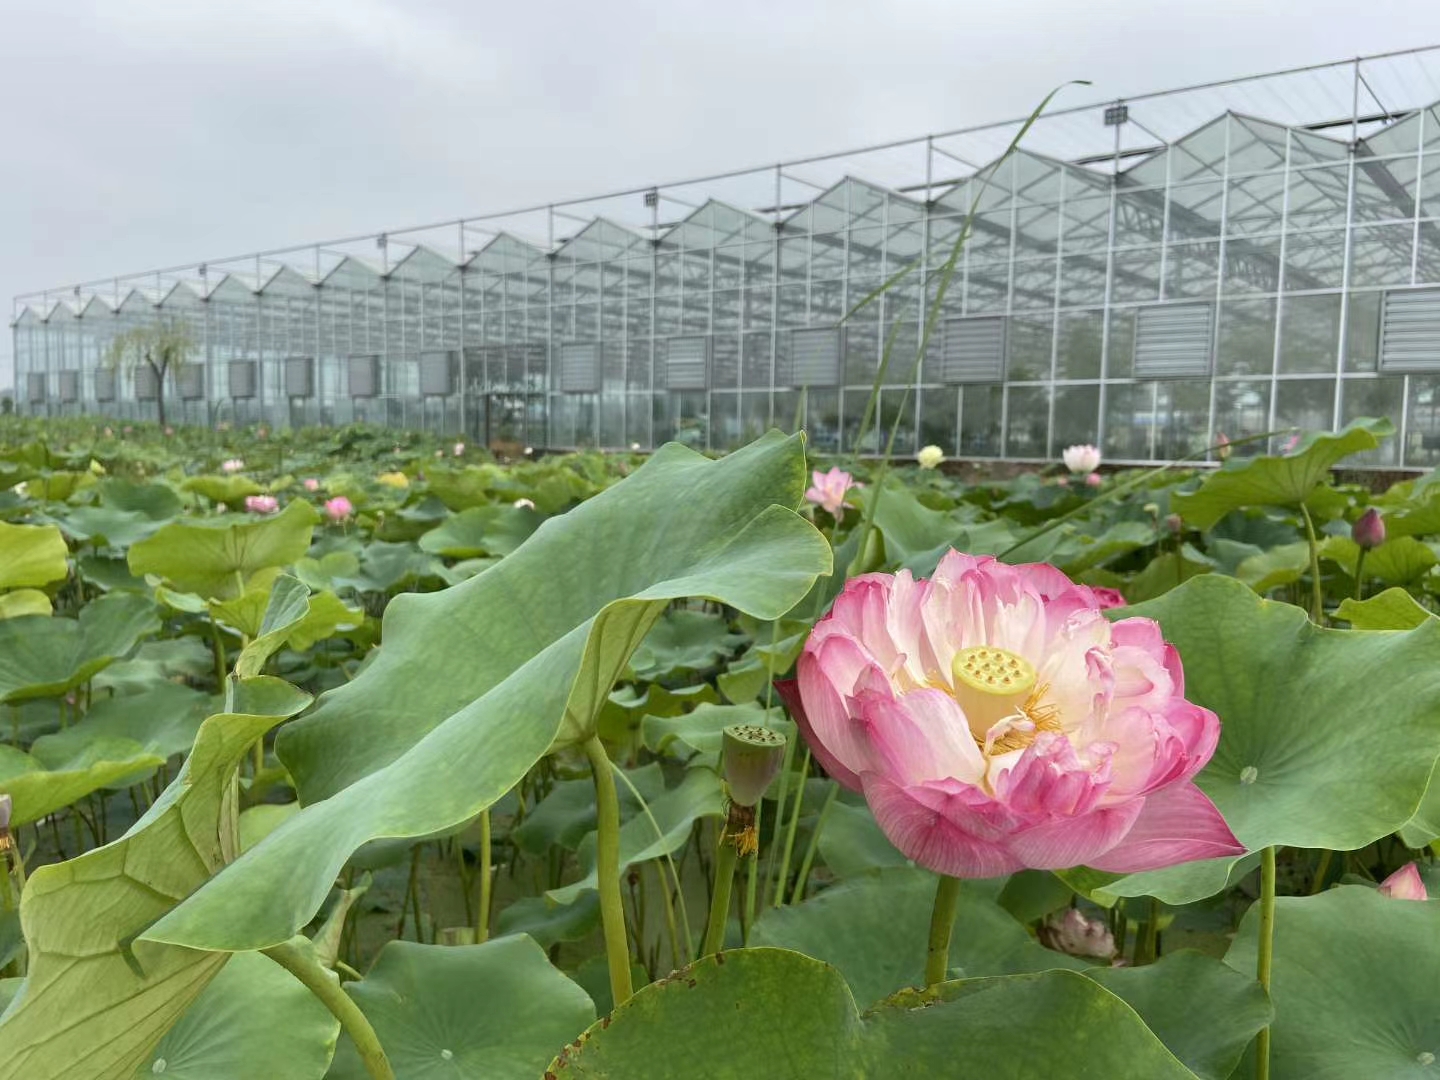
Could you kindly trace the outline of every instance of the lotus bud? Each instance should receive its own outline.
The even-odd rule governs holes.
[[[1065,467],[1073,474],[1080,475],[1094,472],[1100,465],[1102,458],[1100,450],[1093,445],[1087,444],[1068,446],[1062,453],[1062,460]]]
[[[13,841],[10,834],[9,827],[11,818],[12,804],[11,797],[7,794],[0,794],[0,853],[8,859],[9,853],[13,847]]]
[[[311,492],[317,492],[320,488],[320,484],[318,478],[307,478],[303,481],[303,485],[306,491]]]
[[[1383,895],[1395,899],[1422,901],[1428,900],[1428,892],[1420,875],[1416,864],[1412,861],[1388,876],[1380,885],[1378,891]]]
[[[1183,529],[1183,521],[1180,515],[1171,512],[1165,519],[1165,524],[1168,531],[1173,535],[1179,536]]]
[[[1043,945],[1053,950],[1074,956],[1110,960],[1116,955],[1116,944],[1112,933],[1104,921],[1090,919],[1077,909],[1069,907],[1062,914],[1052,915],[1043,922],[1036,934]]]
[[[1363,550],[1370,550],[1385,542],[1386,530],[1383,518],[1374,507],[1366,510],[1352,526],[1352,539]]]
[[[465,443],[463,441],[454,443],[452,449],[452,456],[456,457],[460,457],[464,455],[466,447]]]
[[[1142,511],[1154,518],[1159,518],[1160,508],[1158,504],[1154,502],[1148,502],[1142,507]]]
[[[918,464],[920,468],[929,470],[937,468],[944,460],[944,454],[940,447],[932,444],[921,448],[916,455]]]
[[[1223,462],[1227,460],[1231,453],[1230,441],[1227,436],[1222,432],[1216,434],[1216,456],[1219,461]]]
[[[1102,476],[1097,472],[1091,472],[1086,476],[1085,481],[1086,485],[1093,488],[1097,488],[1101,486],[1102,482]]]

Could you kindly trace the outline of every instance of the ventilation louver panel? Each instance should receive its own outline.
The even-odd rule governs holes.
[[[1206,376],[1210,373],[1213,348],[1214,305],[1207,303],[1165,304],[1138,309],[1135,335],[1134,372],[1136,378],[1173,378],[1195,376]]]
[[[598,343],[573,343],[562,343],[560,350],[559,390],[566,393],[594,393],[600,390],[600,347]]]
[[[256,362],[252,360],[231,360],[228,366],[229,390],[231,399],[250,399],[256,397]]]
[[[457,362],[455,351],[422,351],[419,360],[420,392],[424,397],[444,397],[455,393]]]
[[[380,357],[376,355],[352,355],[347,358],[347,382],[349,397],[354,398],[372,398],[378,396],[380,385]]]
[[[307,356],[292,356],[285,359],[284,374],[286,396],[290,398],[310,398],[314,396],[314,358]]]
[[[941,344],[939,381],[946,384],[993,383],[1003,382],[1006,342],[1006,321],[1004,317],[955,318],[946,321]]]
[[[669,338],[666,356],[666,384],[669,389],[675,391],[707,390],[711,352],[711,338],[706,335]]]
[[[1385,294],[1382,316],[1379,368],[1381,372],[1440,372],[1440,288],[1393,290]]]
[[[97,369],[94,374],[94,395],[97,402],[113,402],[116,397],[116,372],[112,369]]]
[[[43,403],[46,399],[46,375],[42,372],[32,372],[27,374],[26,387],[27,391],[27,402],[31,404]]]
[[[205,370],[203,365],[196,363],[183,364],[178,370],[176,378],[178,395],[183,400],[188,401],[203,400],[205,396]]]
[[[836,387],[839,383],[842,343],[840,327],[827,328],[797,329],[792,331],[791,348],[791,385],[798,387]]]
[[[78,370],[63,370],[58,373],[58,381],[59,397],[62,402],[67,403],[77,402],[79,398],[80,376]]]
[[[134,388],[136,401],[153,401],[159,398],[159,379],[154,370],[147,364],[143,363],[134,367]]]

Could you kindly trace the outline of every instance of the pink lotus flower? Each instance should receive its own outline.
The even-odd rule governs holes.
[[[1127,602],[1124,596],[1118,589],[1094,586],[1088,587],[1101,610],[1126,606]]]
[[[860,486],[851,475],[837,467],[832,467],[827,474],[816,470],[812,471],[812,485],[804,494],[805,499],[822,507],[838,520],[843,516],[846,493],[851,486]]]
[[[1091,473],[1097,469],[1101,461],[1101,453],[1097,447],[1089,444],[1083,444],[1067,447],[1062,453],[1062,459],[1065,466],[1070,472],[1077,475]]]
[[[1185,700],[1181,662],[1154,621],[1137,617],[1109,623],[1095,594],[1048,565],[1011,566],[951,550],[928,581],[914,581],[907,571],[854,578],[810,635],[787,694],[813,752],[834,779],[864,794],[881,828],[900,851],[926,867],[955,877],[993,877],[1029,868],[1057,869],[1081,864],[1122,874],[1244,852],[1220,814],[1192,780],[1216,750],[1220,727],[1216,714]]]
[[[1352,539],[1361,549],[1370,550],[1384,543],[1386,538],[1386,528],[1383,518],[1375,507],[1366,510],[1352,526]]]
[[[1281,454],[1288,454],[1295,450],[1299,444],[1301,439],[1300,433],[1296,432],[1290,436],[1281,444],[1280,449]]]
[[[233,474],[244,469],[244,463],[242,459],[226,459],[220,466],[222,472],[229,474]]]
[[[1228,437],[1225,433],[1221,432],[1216,434],[1216,457],[1222,462],[1226,461],[1229,457],[1231,453],[1230,441]]]
[[[336,496],[324,502],[324,509],[326,514],[332,522],[341,522],[347,519],[353,514],[354,508],[350,500],[344,496]]]
[[[1387,877],[1379,886],[1379,892],[1384,895],[1396,899],[1420,901],[1428,900],[1428,893],[1415,862],[1410,862]]]
[[[278,501],[276,497],[269,495],[252,495],[246,497],[244,505],[247,511],[259,514],[267,514],[274,513],[278,508]]]
[[[1101,486],[1102,482],[1102,476],[1097,472],[1090,472],[1085,478],[1086,485],[1093,488],[1097,488]]]
[[[311,492],[317,492],[320,488],[320,484],[317,478],[307,478],[303,481],[303,485],[306,491]]]
[[[1110,960],[1116,956],[1117,950],[1114,936],[1104,921],[1088,919],[1081,911],[1069,907],[1061,914],[1053,914],[1044,920],[1038,928],[1037,935],[1041,943],[1052,950],[1078,957]]]

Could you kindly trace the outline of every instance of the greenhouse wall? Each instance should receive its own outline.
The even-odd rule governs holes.
[[[29,412],[155,417],[156,403],[130,370],[109,374],[111,340],[156,319],[187,324],[204,380],[167,381],[167,416],[194,423],[341,424],[356,420],[455,433],[492,446],[650,448],[672,439],[715,451],[737,447],[770,427],[803,427],[818,451],[877,451],[894,424],[898,454],[932,443],[958,458],[1052,459],[1069,443],[1098,442],[1111,460],[1142,462],[1182,458],[1217,442],[1288,428],[1332,428],[1360,415],[1389,415],[1401,430],[1369,463],[1420,467],[1440,464],[1440,106],[1423,106],[1362,117],[1358,105],[1346,121],[1280,124],[1232,109],[1164,144],[1126,150],[1116,129],[1114,154],[1067,158],[1023,145],[962,177],[936,178],[937,141],[924,140],[924,183],[887,185],[849,174],[800,200],[784,198],[785,168],[774,169],[775,198],[744,205],[650,191],[593,205],[638,210],[630,222],[548,209],[540,238],[462,223],[453,249],[378,234],[368,255],[321,246],[253,259],[248,270],[210,264],[23,301],[12,324],[18,373]],[[862,418],[878,376],[878,424],[862,435]],[[1084,118],[1108,137],[1097,112]]]

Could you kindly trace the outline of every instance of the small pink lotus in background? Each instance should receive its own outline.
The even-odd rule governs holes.
[[[303,482],[304,489],[309,492],[317,492],[320,488],[320,481],[316,478],[306,478]]]
[[[1411,861],[1387,877],[1380,885],[1378,891],[1385,896],[1397,899],[1419,901],[1428,901],[1428,892],[1415,863]]]
[[[1280,445],[1280,454],[1288,454],[1295,450],[1299,444],[1301,439],[1300,433],[1296,432],[1290,436]]]
[[[1386,538],[1386,527],[1383,518],[1375,507],[1366,510],[1352,526],[1352,539],[1362,550],[1370,550],[1384,543]]]
[[[463,442],[456,442],[452,448],[452,455],[455,457],[460,457],[464,455],[466,448],[466,444]]]
[[[1221,432],[1216,434],[1216,457],[1222,462],[1226,461],[1229,457],[1231,453],[1230,441],[1228,437],[1225,433]]]
[[[1070,477],[1063,475],[1061,475],[1056,478],[1055,482],[1059,486],[1068,488],[1070,484]]]
[[[167,438],[169,437],[173,437],[174,433],[173,427],[167,426],[164,429],[164,434]]]
[[[1016,566],[952,551],[943,556],[933,578],[916,582],[907,571],[854,577],[808,638],[787,698],[815,756],[839,783],[863,793],[883,832],[904,855],[941,874],[966,878],[996,877],[1026,868],[1057,869],[1081,865],[1123,874],[1244,852],[1211,800],[1192,781],[1216,750],[1221,724],[1214,713],[1186,700],[1180,657],[1150,618],[1108,621],[1095,594],[1047,564]]]
[[[1076,908],[1067,908],[1064,912],[1051,915],[1042,922],[1037,932],[1040,943],[1053,950],[1073,956],[1105,960],[1112,960],[1118,954],[1113,934],[1104,921],[1088,918]]]
[[[1101,462],[1101,454],[1098,448],[1089,444],[1081,444],[1068,447],[1062,453],[1062,459],[1065,466],[1071,473],[1076,475],[1093,473],[1099,466]]]
[[[535,504],[531,499],[522,497],[516,499],[513,504],[514,508],[533,510],[535,509]]]
[[[346,520],[354,513],[354,507],[350,500],[343,495],[334,497],[324,502],[324,509],[326,514],[332,522],[338,523]]]
[[[838,520],[843,516],[846,492],[852,487],[859,487],[853,476],[837,467],[832,467],[828,472],[812,471],[812,485],[804,494],[805,499],[823,508]]]
[[[271,495],[253,495],[245,497],[245,506],[247,511],[259,514],[267,514],[274,513],[278,508],[278,501],[276,497]]]
[[[244,463],[242,459],[235,458],[226,460],[220,466],[222,472],[228,474],[234,474],[244,469]]]
[[[1088,487],[1097,488],[1101,486],[1102,482],[1102,476],[1097,472],[1090,472],[1085,478],[1085,482]]]

